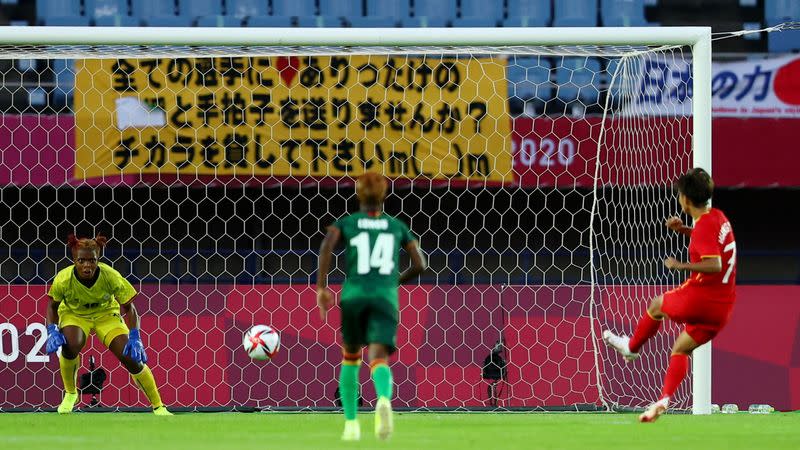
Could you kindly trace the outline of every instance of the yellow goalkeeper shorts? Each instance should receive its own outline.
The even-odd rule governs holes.
[[[76,326],[82,329],[87,338],[88,338],[92,330],[107,348],[115,337],[122,335],[126,335],[130,332],[119,313],[112,313],[106,312],[91,316],[81,316],[68,312],[62,312],[59,318],[59,328],[62,329],[67,326]]]

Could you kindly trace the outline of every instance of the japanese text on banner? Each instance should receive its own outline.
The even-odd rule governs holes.
[[[76,92],[76,178],[81,179],[123,174],[169,174],[193,176],[274,177],[294,176],[331,177],[355,176],[374,169],[394,178],[511,182],[510,127],[506,104],[505,66],[495,59],[420,58],[381,56],[305,56],[301,57],[230,57],[195,59],[131,59],[78,61]]]

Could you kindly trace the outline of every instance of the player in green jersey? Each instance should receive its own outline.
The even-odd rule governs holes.
[[[416,277],[428,267],[416,239],[405,223],[382,212],[387,186],[384,176],[368,172],[357,179],[356,192],[360,205],[360,211],[339,220],[329,227],[321,246],[317,282],[317,301],[323,321],[334,304],[334,298],[327,286],[327,278],[334,249],[340,240],[344,240],[346,261],[345,272],[346,278],[341,290],[340,299],[342,313],[343,359],[340,375],[340,394],[345,416],[344,440],[360,440],[360,427],[357,418],[357,397],[358,375],[363,347],[367,345],[372,377],[377,395],[375,418],[375,434],[380,439],[388,439],[393,429],[391,402],[392,388],[392,375],[388,363],[389,355],[395,351],[399,312],[398,303],[398,285]],[[411,266],[403,272],[398,272],[400,248],[410,254]]]

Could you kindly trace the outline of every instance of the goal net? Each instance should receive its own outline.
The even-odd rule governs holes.
[[[56,272],[72,263],[64,242],[67,234],[110,237],[101,259],[119,270],[140,292],[136,302],[149,363],[167,406],[195,408],[335,408],[340,355],[339,312],[322,323],[316,311],[314,281],[318,248],[327,224],[357,209],[352,182],[365,171],[383,173],[391,183],[385,211],[406,221],[429,257],[430,268],[419,281],[400,288],[399,348],[392,360],[398,408],[505,408],[586,410],[643,406],[657,398],[677,327],[669,323],[644,349],[642,359],[629,365],[602,345],[603,328],[629,334],[651,298],[682,280],[662,267],[663,257],[684,254],[687,241],[665,231],[664,219],[679,212],[671,184],[693,164],[692,53],[691,45],[491,45],[344,46],[38,45],[30,45],[0,45],[0,150],[1,216],[0,259],[0,409],[47,409],[59,404],[62,389],[57,358],[44,354],[46,291]],[[146,400],[114,357],[92,336],[83,352],[79,384],[101,388],[94,402],[112,408],[146,406]],[[281,332],[282,351],[269,363],[250,361],[240,345],[243,332],[254,324],[269,324]],[[367,369],[360,372],[365,405],[375,400]],[[675,398],[676,407],[688,408],[692,391],[686,382]],[[333,287],[343,280],[341,259],[330,276]],[[92,389],[85,389],[79,407],[89,407]]]

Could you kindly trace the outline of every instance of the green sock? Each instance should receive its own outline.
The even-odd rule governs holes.
[[[360,365],[360,361],[354,361],[344,360],[341,367],[339,384],[340,390],[340,396],[346,420],[352,420],[356,419],[357,411],[357,398],[358,376]]]
[[[371,376],[375,387],[376,393],[378,398],[384,398],[391,399],[392,395],[392,382],[393,384],[391,368],[384,362],[373,364]]]

